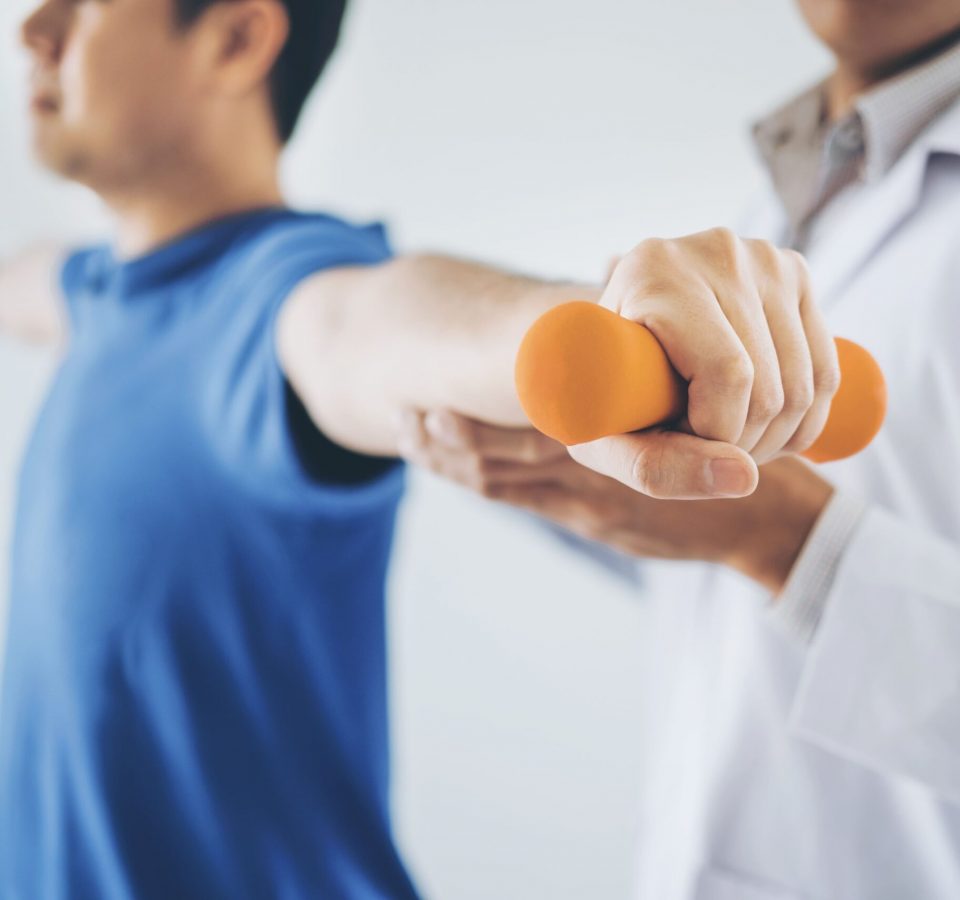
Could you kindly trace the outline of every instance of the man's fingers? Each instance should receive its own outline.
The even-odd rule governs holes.
[[[704,499],[722,497],[742,497],[752,493],[758,482],[758,472],[755,462],[745,451],[731,444],[704,440],[695,436],[675,432],[651,431],[603,439],[571,447],[569,452],[575,460],[585,466],[619,481],[639,492],[657,499]]]
[[[608,284],[613,276],[622,259],[622,255],[616,255],[609,259],[603,282],[604,285]]]
[[[702,438],[734,444],[740,440],[751,409],[756,369],[762,376],[776,365],[768,331],[756,290],[745,276],[749,269],[745,249],[737,236],[725,229],[716,229],[679,240],[648,239],[637,246],[621,261],[600,302],[648,328],[661,344],[675,369],[688,383],[688,413],[692,427]],[[733,294],[723,308],[716,286]],[[743,283],[752,289],[745,293],[737,288]],[[757,356],[753,360],[744,339]]]
[[[654,315],[648,316],[647,323],[666,351],[674,366],[688,382],[687,418],[696,434],[707,440],[736,444],[742,436],[751,410],[754,380],[754,365],[742,341],[728,320],[717,309],[709,318],[709,323],[686,331],[675,327],[673,323]]]
[[[727,292],[718,289],[718,301],[749,356],[753,371],[747,413],[742,433],[733,443],[749,452],[755,446],[783,410],[785,392],[777,346],[759,296],[746,300],[741,296],[731,298]],[[691,399],[691,409],[687,412],[692,421],[705,416]],[[705,403],[716,403],[715,395]]]
[[[799,309],[799,296],[806,283],[806,266],[799,254],[783,252],[762,241],[746,241],[752,252],[754,276],[763,301],[764,313],[777,357],[781,390],[779,406],[761,431],[752,435],[750,440],[742,440],[738,444],[749,452],[760,465],[775,456],[793,435],[813,403],[813,364]]]
[[[793,435],[782,448],[791,453],[801,453],[813,444],[825,427],[829,414],[832,400],[840,384],[840,371],[836,344],[819,309],[814,302],[808,285],[803,292],[799,311],[808,342],[813,368],[813,402]]]
[[[813,368],[809,348],[805,339],[797,311],[789,312],[782,307],[776,307],[771,313],[771,329],[780,361],[783,390],[783,399],[780,412],[769,423],[767,428],[751,443],[744,442],[739,445],[750,451],[758,464],[763,464],[777,454],[792,437],[809,410],[814,398],[813,385]]]
[[[834,350],[810,297],[809,277],[803,257],[792,251],[782,251],[764,241],[739,239],[732,231],[720,228],[673,240],[650,239],[641,243],[620,262],[602,297],[603,305],[650,329],[688,385],[688,416],[692,428],[699,437],[736,445],[751,452],[760,463],[772,458],[785,448],[796,453],[811,445],[824,425],[835,385]]]
[[[645,300],[642,314],[629,316],[650,329],[667,354],[673,366],[688,383],[687,416],[694,431],[705,439],[736,444],[743,433],[750,409],[754,375],[753,363],[739,336],[716,304],[706,306],[687,317],[685,326],[670,308],[677,305],[676,299]]]

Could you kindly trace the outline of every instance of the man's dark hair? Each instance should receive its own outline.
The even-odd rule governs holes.
[[[278,0],[286,9],[289,20],[289,36],[270,76],[270,88],[272,105],[279,135],[284,144],[290,139],[308,97],[323,71],[336,46],[347,0]],[[226,0],[174,0],[178,22],[183,27],[190,27],[210,6]]]

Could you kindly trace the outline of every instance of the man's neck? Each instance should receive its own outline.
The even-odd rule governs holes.
[[[960,32],[952,32],[924,46],[892,59],[865,65],[859,62],[838,57],[837,66],[827,82],[827,111],[830,121],[837,121],[851,112],[860,97],[878,85],[926,62],[960,42]]]
[[[116,244],[118,253],[125,259],[142,255],[207,223],[227,216],[255,209],[284,206],[284,201],[278,185],[265,185],[258,188],[233,192],[229,194],[210,194],[199,196],[179,196],[163,195],[138,197],[135,201],[119,204],[108,202],[118,219]]]
[[[116,247],[120,257],[130,258],[142,255],[214,220],[251,210],[285,205],[279,183],[280,147],[266,141],[258,142],[249,138],[231,143],[231,153],[221,147],[214,152],[196,152],[189,159],[169,160],[164,164],[155,162],[136,178],[131,178],[127,184],[98,192],[117,220]]]

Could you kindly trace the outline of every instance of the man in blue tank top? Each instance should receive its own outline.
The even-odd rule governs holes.
[[[35,67],[32,117],[35,153],[47,167],[98,192],[116,218],[114,241],[77,250],[37,247],[0,268],[0,324],[7,333],[66,346],[63,360],[30,442],[21,475],[13,550],[11,603],[0,712],[0,899],[56,898],[411,898],[416,894],[392,840],[389,811],[384,585],[403,473],[397,460],[396,414],[407,408],[449,407],[502,426],[526,424],[512,387],[512,357],[520,335],[539,313],[572,296],[599,298],[599,289],[537,282],[466,262],[427,256],[393,260],[383,229],[287,209],[278,185],[277,163],[306,99],[336,43],[343,0],[45,0],[22,27]],[[633,258],[612,290],[625,295],[698,273],[728,272],[726,297],[755,296],[761,274],[770,298],[797,299],[787,257],[777,272],[728,274],[737,239],[723,234],[674,242],[670,253]],[[757,476],[751,457],[731,442],[657,433],[645,439],[673,465],[672,490],[690,496],[748,494]],[[731,349],[719,339],[690,366],[693,379]],[[718,470],[712,481],[704,462],[733,461]]]

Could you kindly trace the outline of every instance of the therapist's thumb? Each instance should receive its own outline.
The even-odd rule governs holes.
[[[753,493],[757,486],[759,475],[756,464],[749,454],[732,444],[709,440],[676,431],[649,430],[642,432],[605,438],[569,447],[570,455],[580,464],[621,482],[641,493],[656,499],[701,499],[743,497]]]

